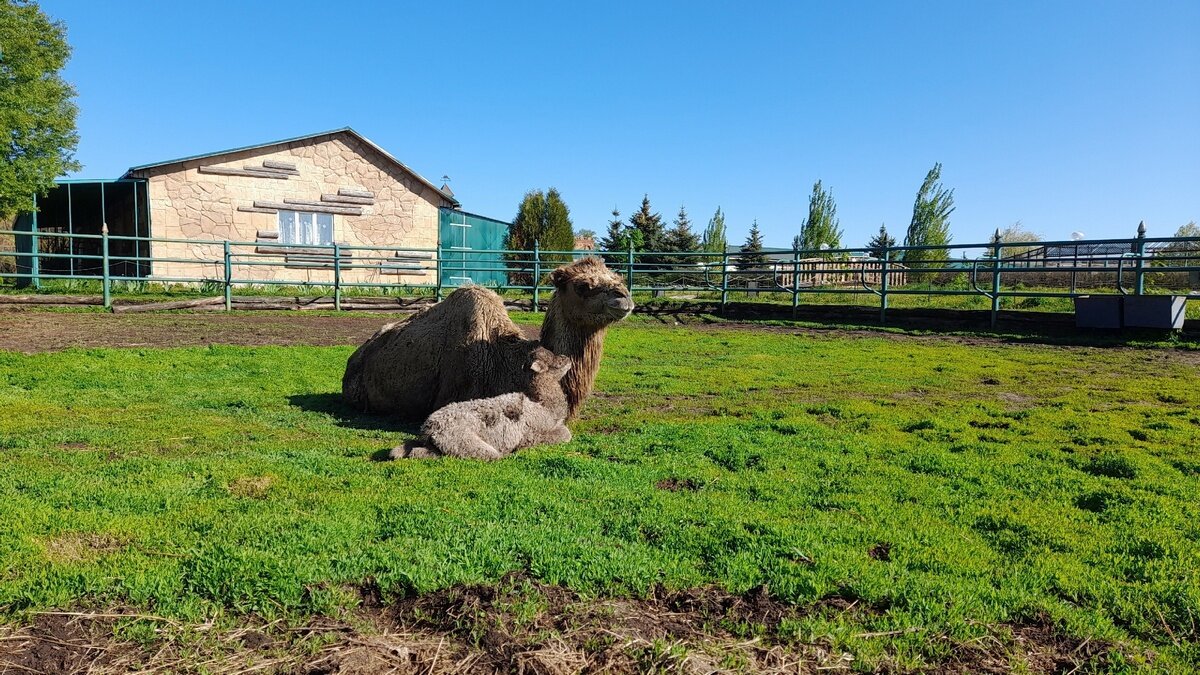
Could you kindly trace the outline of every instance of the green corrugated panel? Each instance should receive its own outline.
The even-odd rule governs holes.
[[[488,286],[500,286],[506,284],[505,264],[500,253],[476,253],[471,251],[498,251],[503,249],[510,223],[448,208],[441,208],[439,215],[439,232],[442,251],[441,280],[443,286],[456,286],[471,283]]]

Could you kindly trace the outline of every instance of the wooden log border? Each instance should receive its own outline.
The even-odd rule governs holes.
[[[216,166],[201,166],[197,168],[199,173],[219,175],[251,177],[287,180],[290,175],[261,170],[253,171],[250,170]]]

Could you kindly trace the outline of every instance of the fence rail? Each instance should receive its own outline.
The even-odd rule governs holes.
[[[873,252],[860,248],[812,251],[720,252],[571,251],[438,248],[376,247],[340,244],[324,245],[257,241],[207,240],[110,235],[105,228],[100,234],[0,230],[0,242],[12,238],[14,251],[0,250],[0,279],[37,288],[47,279],[87,279],[100,281],[104,306],[111,307],[113,282],[130,281],[220,285],[228,310],[236,286],[305,286],[331,289],[335,308],[340,310],[345,290],[370,288],[385,291],[431,291],[438,300],[449,290],[482,275],[507,280],[499,287],[531,292],[535,311],[546,289],[545,277],[555,266],[584,255],[599,255],[624,278],[631,292],[693,291],[717,294],[724,309],[732,293],[790,295],[793,312],[804,294],[844,293],[876,296],[882,322],[886,322],[890,297],[906,295],[972,295],[989,299],[993,326],[1003,298],[1071,297],[1103,290],[1121,294],[1145,294],[1148,277],[1156,288],[1200,289],[1200,237],[1147,238],[1140,228],[1137,238],[1045,243],[1011,255],[1014,245],[999,243],[892,247]]]

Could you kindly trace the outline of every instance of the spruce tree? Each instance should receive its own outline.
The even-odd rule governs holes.
[[[664,230],[661,214],[652,211],[648,195],[644,195],[640,209],[629,218],[629,223],[642,234],[642,250],[646,251],[655,252],[664,250]]]
[[[905,246],[924,246],[939,247],[948,245],[951,241],[949,229],[949,216],[954,211],[953,190],[946,189],[940,182],[941,163],[935,163],[934,167],[930,169],[917,193],[914,203],[912,219],[903,242]],[[941,266],[948,255],[947,248],[932,248],[904,252],[903,257],[906,266],[912,269]],[[917,275],[918,280],[923,275]]]
[[[820,250],[823,244],[832,249],[841,248],[841,235],[840,222],[836,217],[836,204],[831,192],[823,187],[822,183],[819,179],[813,186],[809,201],[808,215],[801,225],[799,250],[812,251]]]
[[[876,235],[867,243],[868,253],[871,257],[878,259],[882,259],[886,249],[894,247],[896,243],[894,238],[887,233],[885,224],[881,224],[878,234]]]
[[[700,250],[700,239],[692,230],[690,221],[685,207],[681,206],[678,214],[673,223],[673,227],[664,233],[664,251],[683,253],[694,252]]]
[[[637,262],[653,274],[657,274],[664,267],[670,265],[670,256],[654,255],[664,250],[665,246],[664,235],[664,228],[661,214],[652,211],[648,195],[644,195],[640,208],[629,219],[630,225],[640,234],[641,240],[638,250],[649,253],[637,256]]]
[[[73,158],[77,144],[75,90],[59,75],[72,52],[66,41],[64,24],[47,18],[35,2],[0,0],[0,135],[4,139],[0,157],[0,220],[34,208],[34,194],[42,194],[52,187],[56,177],[81,167]]]
[[[767,257],[762,253],[763,247],[763,239],[756,220],[754,220],[745,243],[740,249],[737,265],[739,270],[761,270],[767,265]]]
[[[641,233],[632,226],[627,224],[622,220],[618,209],[615,206],[611,213],[612,218],[608,223],[605,236],[601,239],[598,245],[601,250],[609,253],[601,256],[610,265],[627,262],[628,252],[631,246],[635,251],[641,249]]]
[[[700,250],[700,239],[692,230],[690,220],[685,207],[681,205],[679,212],[673,223],[673,227],[664,234],[664,250],[673,253],[693,253]],[[676,270],[683,270],[678,279],[682,282],[689,283],[694,279],[687,274],[697,261],[697,257],[688,255],[673,255],[668,257],[666,263]]]

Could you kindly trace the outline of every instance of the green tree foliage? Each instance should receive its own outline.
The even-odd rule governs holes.
[[[511,251],[531,251],[536,247],[551,251],[571,251],[574,246],[574,232],[568,208],[556,188],[551,187],[547,192],[532,190],[526,193],[506,237],[505,248]],[[532,254],[511,253],[506,255],[506,259],[521,263],[515,267],[531,269],[517,269],[508,273],[509,283],[515,285],[532,285]],[[544,274],[560,263],[570,260],[570,254],[540,254],[541,268]]]
[[[629,218],[629,223],[642,234],[642,251],[664,251],[664,228],[661,214],[653,212],[647,195],[644,195],[640,208]]]
[[[647,195],[644,195],[640,208],[629,218],[629,223],[641,236],[641,244],[636,248],[649,253],[637,256],[637,262],[654,275],[672,263],[669,256],[653,255],[665,250],[665,233],[662,217],[660,213],[653,212]]]
[[[915,198],[912,218],[904,240],[904,246],[929,246],[936,247],[948,245],[951,241],[949,217],[954,210],[953,190],[945,188],[940,182],[941,164],[937,163],[929,170]],[[923,267],[937,267],[943,264],[935,261],[945,261],[949,251],[943,247],[921,250],[904,252],[903,258],[906,265],[911,269],[919,269]]]
[[[694,252],[700,250],[700,238],[691,230],[691,223],[685,207],[681,206],[678,214],[673,222],[673,227],[664,233],[664,251],[684,253]]]
[[[1157,254],[1153,263],[1156,266],[1200,266],[1200,241],[1183,241],[1179,242],[1173,242],[1162,248]],[[1200,227],[1193,221],[1178,228],[1174,236],[1180,238],[1200,238]],[[1200,272],[1188,272],[1190,288],[1200,288]]]
[[[0,0],[0,133],[4,137],[3,159],[0,163],[0,218],[6,218],[22,211],[31,211],[34,206],[33,195],[44,193],[53,186],[56,177],[81,167],[73,158],[77,145],[75,91],[59,74],[72,52],[65,38],[65,26],[60,22],[52,21],[31,0]]]
[[[615,206],[611,213],[612,218],[608,223],[606,234],[599,242],[598,246],[602,251],[613,252],[626,252],[632,249],[636,251],[641,249],[643,244],[641,232],[621,219],[619,211]],[[609,265],[627,262],[627,253],[613,253],[602,256]]]
[[[708,252],[722,254],[727,250],[728,244],[726,232],[725,217],[719,206],[712,217],[709,221],[703,233],[701,243],[701,250]]]
[[[673,223],[673,227],[664,233],[664,250],[673,253],[693,253],[700,250],[700,238],[691,228],[691,223],[685,207],[681,205],[680,209]],[[674,255],[667,258],[667,263],[678,271],[674,276],[681,282],[689,282],[697,279],[694,275],[689,274],[690,268],[700,259],[696,256],[680,255]]]
[[[887,248],[895,247],[896,242],[895,238],[888,233],[884,224],[881,224],[879,231],[867,244],[868,254],[872,257],[878,259],[882,259]]]
[[[1024,228],[1021,222],[1017,221],[994,234],[992,243],[1011,244],[1031,244],[1042,240],[1039,235]],[[1003,246],[1001,250],[1001,257],[1008,257],[1029,251],[1037,247],[1032,245],[1016,246]]]
[[[803,238],[799,235],[794,235],[792,242],[792,251],[798,251],[803,250]]]
[[[767,258],[763,252],[763,239],[757,221],[754,220],[745,243],[740,249],[737,264],[738,270],[761,270],[767,265]]]
[[[810,197],[808,215],[801,225],[799,250],[812,251],[819,250],[823,244],[832,249],[841,248],[842,231],[839,227],[840,223],[836,216],[836,204],[831,192],[823,187],[822,183],[819,179],[814,185]]]

